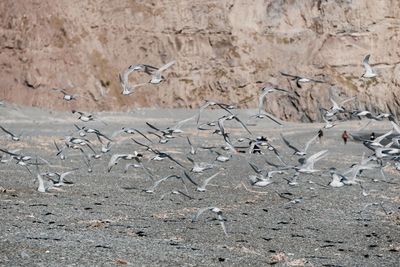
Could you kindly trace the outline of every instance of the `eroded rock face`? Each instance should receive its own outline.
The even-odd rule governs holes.
[[[120,110],[136,107],[198,107],[208,98],[236,104],[241,107],[257,107],[259,90],[267,82],[296,92],[299,97],[291,97],[281,94],[269,95],[265,108],[279,117],[288,120],[318,120],[320,107],[330,108],[330,95],[338,100],[350,96],[357,96],[357,101],[349,106],[399,113],[400,93],[398,88],[400,83],[399,49],[400,2],[396,0],[380,1],[358,0],[315,1],[259,0],[252,1],[238,0],[198,1],[173,0],[165,1],[42,1],[5,0],[0,2],[0,98],[21,104],[55,109]],[[171,60],[177,60],[176,64],[165,72],[166,82],[158,86],[150,85],[138,88],[134,94],[128,97],[122,96],[117,74],[132,64],[143,63],[160,66]],[[281,75],[279,70],[327,81],[323,84],[305,84],[301,89]],[[371,54],[370,62],[380,75],[376,79],[361,79],[363,68],[361,63],[365,54]],[[62,96],[53,87],[64,88],[71,93],[78,93],[81,97],[79,101],[66,102],[61,100]],[[148,81],[150,77],[136,73],[129,78],[132,84]]]

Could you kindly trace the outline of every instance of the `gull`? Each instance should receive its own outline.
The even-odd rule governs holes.
[[[61,160],[65,160],[65,156],[63,152],[64,151],[66,147],[64,146],[61,150],[54,139],[53,141],[55,146],[57,150],[56,156],[59,157],[60,157]]]
[[[47,192],[49,189],[53,188],[53,181],[51,180],[46,183],[45,182],[41,174],[40,175],[38,159],[36,157],[36,164],[37,173],[36,178],[37,176],[38,184],[39,184],[37,190],[38,192],[43,193]]]
[[[82,112],[74,110],[72,110],[72,112],[73,114],[78,113],[79,115],[78,119],[84,122],[93,121],[94,119],[92,114],[86,114]]]
[[[335,125],[336,127],[336,124],[331,122],[332,121],[328,121],[325,117],[324,115],[323,117],[322,117],[325,123],[324,127],[322,128],[327,129],[329,129],[334,127]]]
[[[198,163],[194,161],[194,160],[189,157],[186,158],[193,164],[193,166],[191,170],[194,173],[201,173],[206,170],[211,169],[214,167],[213,164],[202,162]]]
[[[226,133],[225,132],[224,126],[223,123],[225,120],[233,120],[233,119],[237,121],[242,127],[244,129],[251,135],[253,135],[252,134],[248,128],[246,126],[236,115],[232,114],[231,115],[227,115],[223,116],[222,117],[218,119],[218,125],[222,134]]]
[[[200,107],[197,115],[196,126],[198,128],[200,117],[203,110],[210,106],[214,106],[216,105],[223,109],[229,113],[232,114],[229,109],[230,107],[230,105],[223,103],[218,102],[211,100],[206,100],[206,103],[204,104]]]
[[[192,219],[192,222],[196,222],[201,214],[205,212],[206,211],[210,211],[216,214],[217,215],[217,219],[219,222],[220,223],[225,235],[228,236],[224,221],[224,219],[222,216],[222,212],[220,208],[216,207],[208,207],[204,208],[201,208]]]
[[[280,170],[267,171],[269,172],[265,173],[265,171],[260,169],[254,164],[250,162],[248,162],[251,167],[257,174],[258,175],[250,175],[249,178],[251,185],[260,187],[264,187],[274,182],[271,180],[274,174],[283,174],[287,172]]]
[[[152,76],[150,81],[149,82],[149,83],[154,84],[158,84],[165,80],[165,78],[160,74],[164,71],[170,67],[174,64],[176,63],[176,61],[173,61],[169,62],[158,69],[151,74]]]
[[[372,150],[374,150],[377,148],[382,148],[384,147],[382,143],[381,142],[387,137],[393,133],[393,129],[386,133],[380,136],[379,136],[372,140],[365,140],[363,141],[363,145]]]
[[[146,149],[152,152],[157,155],[154,157],[150,159],[153,160],[159,161],[164,159],[167,158],[174,162],[181,167],[185,169],[185,167],[178,161],[173,158],[168,154],[165,152],[160,151],[156,149],[154,149],[147,145],[141,143],[132,138],[132,139],[135,143],[144,147],[146,147]]]
[[[169,128],[165,129],[160,129],[151,124],[147,122],[146,123],[148,126],[156,131],[161,133],[163,137],[170,139],[175,138],[175,136],[173,136],[174,130]]]
[[[262,112],[264,113],[259,113],[255,115],[250,116],[250,118],[256,118],[261,119],[268,118],[279,125],[282,126],[282,123],[276,118],[272,115],[264,111]]]
[[[0,127],[2,130],[4,132],[10,136],[13,141],[20,141],[20,138],[21,134],[18,136],[17,136],[4,128],[4,127],[0,125]]]
[[[187,194],[179,190],[174,190],[170,192],[162,195],[160,199],[160,201],[164,199],[165,195],[170,194],[177,195],[181,195],[191,200],[194,199],[194,198]]]
[[[187,136],[187,140],[190,147],[190,153],[191,155],[195,155],[197,151],[196,150],[194,146],[192,144],[190,138],[189,140],[189,136]]]
[[[331,117],[335,115],[339,112],[345,112],[345,108],[343,106],[344,104],[353,100],[357,98],[354,96],[355,97],[351,97],[340,102],[340,105],[331,98],[330,99],[331,103],[332,101],[332,107],[327,111],[326,112],[325,116],[327,117]]]
[[[264,104],[264,100],[267,94],[274,92],[282,92],[291,94],[290,93],[290,92],[286,90],[274,87],[268,86],[263,88],[262,88],[261,92],[262,92],[259,97],[259,101],[258,110],[259,110],[258,114],[261,114],[261,110],[263,109]]]
[[[215,177],[221,173],[221,171],[218,172],[214,174],[208,178],[204,180],[201,186],[200,186],[196,183],[194,181],[185,170],[184,172],[185,176],[187,177],[189,181],[193,183],[193,184],[197,186],[197,188],[196,190],[200,192],[204,192],[206,191],[206,187],[211,180],[215,178]]]
[[[303,173],[310,174],[321,171],[319,170],[314,169],[314,164],[318,161],[325,157],[327,154],[328,150],[323,150],[314,154],[308,158],[300,158],[299,161],[302,164],[299,166],[295,166],[294,169],[299,173]]]
[[[393,128],[397,133],[398,134],[400,134],[400,127],[395,121],[393,117],[389,117],[390,123],[392,124]]]
[[[0,156],[1,160],[0,162],[3,163],[7,163],[13,159],[13,156],[9,154],[5,153],[5,154]],[[7,151],[12,153],[14,154],[20,151],[20,149],[14,149],[16,150]],[[6,154],[10,156],[7,159]]]
[[[375,72],[369,64],[370,53],[369,55],[366,55],[363,61],[363,65],[365,69],[365,71],[362,77],[367,78],[372,78],[377,76],[376,72]]]
[[[81,129],[78,131],[82,131],[89,134],[95,134],[100,142],[102,142],[100,138],[101,137],[107,139],[108,141],[112,141],[111,139],[102,133],[98,130],[97,129],[89,128],[85,126],[81,127],[83,128],[78,128],[80,127],[74,124],[78,129]]]
[[[324,81],[312,79],[299,76],[295,75],[288,74],[283,72],[280,72],[281,75],[292,78],[293,81],[295,81],[298,88],[302,88],[301,83],[315,82],[316,83],[324,83]]]
[[[54,90],[61,92],[63,95],[63,100],[69,101],[73,100],[77,100],[76,99],[77,96],[78,98],[79,94],[69,94],[63,89],[55,88],[51,88]]]
[[[122,76],[121,74],[117,75],[119,76],[120,83],[123,90],[122,94],[124,95],[128,95],[132,93],[133,88],[140,86],[138,85],[133,87],[129,86],[129,75],[133,72],[137,71],[140,72],[144,72],[150,75],[152,75],[157,69],[158,68],[149,65],[143,64],[134,64],[136,65],[131,65],[125,70],[124,70]]]
[[[140,164],[140,158],[144,157],[142,156],[144,155],[137,153],[135,150],[134,154],[116,154],[112,155],[108,164],[108,168],[107,171],[110,172],[113,166],[117,165],[118,161],[122,159],[127,160],[131,160],[133,159]]]
[[[134,93],[134,89],[148,84],[149,83],[139,83],[141,84],[137,84],[132,86],[128,86],[121,84],[123,89],[122,93],[120,94],[125,95],[127,96],[130,95]]]
[[[126,164],[124,169],[124,173],[128,173],[127,172],[130,167],[136,168],[140,168],[143,169],[146,174],[149,178],[151,180],[153,180],[153,175],[150,171],[150,170],[145,167],[142,162],[138,162],[140,163],[130,163]]]
[[[159,138],[159,141],[157,141],[161,144],[165,144],[171,139],[168,139],[154,132],[150,131],[148,131],[148,133],[154,135]]]
[[[360,111],[361,110],[358,110],[351,112],[352,117],[353,116],[357,116],[360,120],[362,116],[363,117],[367,117],[365,118],[377,120],[375,116],[372,115],[372,113],[366,110]]]
[[[47,192],[47,191],[53,187],[53,183],[50,179],[48,186],[47,184],[46,186],[43,178],[41,174],[39,173],[37,173],[37,179],[39,184],[37,190],[38,192],[43,193]]]
[[[337,172],[336,168],[334,167],[333,167],[329,169],[330,177],[331,175],[332,180],[329,184],[329,186],[334,187],[340,187],[344,186],[346,181],[348,181],[348,178],[345,176]]]
[[[54,182],[53,186],[57,187],[62,186],[66,184],[71,184],[73,183],[64,181],[64,178],[70,174],[74,173],[78,168],[73,169],[73,170],[61,173],[55,172],[47,172],[41,175],[43,175],[49,177],[53,177],[57,176],[58,178],[58,180],[56,181],[52,181]]]
[[[295,151],[294,153],[295,155],[304,156],[307,154],[307,151],[312,142],[313,142],[318,138],[318,134],[317,134],[314,136],[306,143],[303,151],[301,151],[297,148],[290,144],[289,141],[286,140],[282,134],[280,134],[282,139],[287,146]]]
[[[102,144],[101,151],[102,153],[106,153],[110,151],[111,149],[111,142],[107,142],[106,144]]]
[[[171,133],[181,133],[184,131],[182,130],[181,129],[181,128],[183,125],[191,120],[194,120],[196,117],[196,115],[190,117],[177,122],[173,127],[169,127],[166,129],[173,132]]]
[[[357,179],[357,176],[359,176],[363,170],[368,170],[375,169],[380,167],[379,165],[370,163],[370,161],[375,160],[377,159],[373,157],[369,157],[365,159],[364,158],[364,153],[361,158],[361,159],[360,163],[354,164],[353,164],[349,170],[343,173],[343,177],[344,176],[350,173],[351,174],[350,176],[346,176],[347,180],[343,181],[346,185],[358,184],[357,183],[362,180]]]
[[[1,149],[0,150],[1,151],[9,155],[14,159],[16,160],[18,165],[24,166],[31,165],[31,164],[34,165],[33,163],[29,162],[32,158],[31,156],[20,154],[14,153],[7,150]]]
[[[225,156],[220,153],[221,152],[215,151],[211,150],[218,155],[217,156],[215,159],[215,161],[222,162],[226,162],[230,160],[232,156],[231,153],[229,156]]]
[[[154,193],[155,189],[159,186],[160,183],[165,181],[171,178],[175,178],[182,181],[184,183],[181,177],[177,175],[173,174],[171,175],[169,175],[155,182],[154,182],[153,186],[148,189],[144,190],[147,193]]]

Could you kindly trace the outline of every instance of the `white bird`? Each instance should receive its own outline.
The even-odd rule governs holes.
[[[306,143],[304,148],[303,151],[301,151],[297,148],[290,144],[288,140],[284,138],[285,137],[281,134],[280,134],[282,139],[287,146],[295,151],[294,153],[295,155],[304,156],[307,154],[307,151],[310,145],[318,138],[318,134],[317,134],[314,136]]]
[[[348,179],[348,178],[341,174],[337,172],[336,168],[334,167],[333,167],[329,169],[330,177],[331,175],[332,180],[329,184],[329,186],[334,187],[341,187],[345,185],[345,181],[349,180]]]
[[[4,127],[0,125],[0,129],[4,131],[4,132],[10,136],[13,141],[20,141],[20,138],[21,134],[18,136],[5,129]]]
[[[323,117],[323,121],[324,119],[325,124],[323,128],[325,129],[329,129],[334,127],[335,125],[336,127],[336,124],[331,122],[332,121],[328,121],[325,117],[324,115]]]
[[[289,91],[282,89],[269,86],[262,88],[262,92],[259,97],[258,114],[262,114],[262,110],[264,110],[264,100],[267,94],[274,92],[277,92],[290,93]]]
[[[201,186],[198,185],[188,173],[184,171],[185,176],[187,177],[189,181],[193,183],[193,184],[197,186],[197,188],[196,190],[200,192],[204,192],[206,191],[206,187],[211,180],[215,178],[215,177],[221,173],[221,171],[218,172],[214,174],[208,178],[204,180]]]
[[[160,74],[164,71],[170,67],[174,64],[176,63],[176,61],[173,61],[169,62],[158,69],[152,74],[152,79],[148,82],[152,84],[157,84],[161,83],[161,82],[166,79]]]
[[[184,183],[180,176],[173,174],[171,175],[169,175],[155,182],[154,182],[153,186],[148,189],[144,190],[147,193],[154,193],[155,189],[159,186],[160,183],[166,181],[166,180],[171,178],[175,178],[180,180]]]
[[[64,89],[54,88],[52,89],[60,92],[63,94],[63,100],[69,101],[73,100],[77,100],[76,99],[77,96],[78,98],[79,94],[68,94]]]
[[[139,163],[141,163],[140,158],[144,155],[137,153],[135,150],[134,154],[116,154],[112,155],[108,164],[108,168],[107,171],[110,172],[113,166],[117,165],[118,161],[122,159],[126,160],[130,160],[134,159],[135,160]]]
[[[228,236],[228,234],[225,226],[224,219],[222,216],[222,210],[217,207],[207,207],[199,210],[196,215],[192,218],[192,222],[196,222],[201,214],[205,212],[206,211],[210,211],[216,214],[217,215],[217,219],[219,222],[223,230],[225,235]]]
[[[192,169],[190,170],[194,173],[201,173],[206,170],[211,169],[215,166],[214,165],[209,163],[203,162],[195,162],[192,158],[188,157],[187,158],[193,165]]]
[[[295,81],[298,88],[302,88],[301,83],[307,83],[311,82],[320,83],[324,83],[324,81],[312,79],[310,78],[300,77],[302,76],[287,74],[289,73],[280,72],[282,76],[291,77],[293,81]]]
[[[377,76],[376,72],[375,72],[369,64],[370,53],[367,55],[366,55],[363,61],[363,63],[365,70],[364,75],[363,73],[362,77],[367,78],[372,78]]]
[[[303,158],[301,158],[298,160],[302,163],[300,166],[296,166],[295,168],[297,172],[302,173],[311,174],[317,172],[321,171],[320,170],[314,169],[314,164],[318,161],[325,157],[327,154],[328,150],[323,150],[314,154],[308,158],[307,159]]]

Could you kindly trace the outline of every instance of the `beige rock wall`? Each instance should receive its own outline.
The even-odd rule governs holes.
[[[377,111],[388,111],[399,113],[400,109],[400,62],[399,51],[400,2],[396,0],[338,0],[334,1],[274,0],[219,0],[211,1],[167,0],[161,1],[55,0],[5,0],[0,2],[0,98],[20,104],[66,110],[76,109],[89,110],[122,110],[137,107],[198,107],[207,99],[214,99],[237,104],[241,107],[257,107],[259,89],[267,82],[295,91],[301,97],[293,98],[276,94],[269,97],[265,109],[284,119],[297,120],[318,119],[318,106],[330,108],[329,95],[341,99],[347,96],[357,96],[357,106]],[[132,64],[141,63],[159,66],[175,58],[178,63],[165,72],[166,82],[158,86],[150,85],[140,88],[130,97],[122,96],[117,74]],[[308,84],[299,89],[293,82],[291,89],[287,79],[280,75],[279,70],[325,80],[327,84]],[[363,72],[362,59],[367,54],[371,54],[371,63],[380,74],[376,80],[359,79]],[[72,103],[63,101],[59,93],[52,91],[51,87],[62,87],[73,93],[80,93],[81,99]],[[134,74],[129,78],[132,84],[147,81],[150,77]]]

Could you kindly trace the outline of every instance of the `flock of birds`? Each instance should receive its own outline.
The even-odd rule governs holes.
[[[216,101],[206,100],[195,114],[168,127],[162,129],[146,121],[147,131],[124,127],[112,133],[106,133],[98,129],[89,127],[87,122],[100,122],[106,125],[101,119],[89,113],[72,110],[77,120],[71,135],[65,136],[61,145],[54,140],[54,153],[59,160],[64,161],[69,155],[70,151],[76,151],[80,156],[81,166],[64,172],[56,170],[50,160],[37,156],[29,156],[19,150],[1,148],[1,163],[8,164],[14,163],[26,169],[29,174],[35,177],[38,183],[37,190],[42,193],[70,184],[67,178],[84,167],[91,174],[95,161],[108,161],[105,172],[111,172],[120,162],[126,162],[124,169],[125,174],[132,168],[140,169],[152,185],[143,191],[153,194],[164,183],[171,180],[177,180],[182,184],[180,189],[174,190],[172,194],[179,194],[186,198],[191,198],[190,187],[199,192],[206,193],[212,180],[216,180],[229,166],[229,162],[234,157],[244,162],[253,173],[249,173],[247,182],[253,187],[266,187],[277,181],[275,176],[280,175],[291,186],[299,186],[299,177],[305,174],[320,175],[330,175],[330,180],[324,187],[339,187],[358,184],[362,186],[362,174],[370,170],[379,170],[384,176],[383,167],[391,163],[400,171],[400,127],[393,114],[374,114],[366,110],[348,110],[343,106],[356,98],[352,97],[338,102],[331,98],[332,107],[321,110],[325,124],[324,129],[330,129],[342,120],[340,114],[348,114],[348,116],[365,117],[370,120],[388,120],[393,127],[390,131],[372,140],[358,140],[372,152],[367,156],[363,155],[359,162],[349,166],[347,170],[341,172],[334,167],[324,170],[316,168],[317,162],[328,155],[328,149],[309,154],[310,149],[317,141],[319,136],[317,132],[302,146],[295,146],[294,141],[280,133],[282,141],[298,160],[295,164],[289,162],[269,139],[263,136],[255,136],[246,122],[236,114],[234,105]],[[176,61],[172,61],[159,68],[143,64],[129,66],[119,77],[122,89],[122,94],[127,96],[133,94],[135,88],[149,84],[158,84],[166,80],[162,73],[174,65]],[[281,127],[284,123],[264,110],[265,101],[269,94],[285,94],[294,98],[292,91],[271,86],[261,89],[258,104],[258,112],[250,117],[258,119],[269,118]],[[220,143],[210,146],[193,144],[190,135],[184,132],[190,129],[183,127],[190,122],[195,126],[195,132],[207,132],[219,138]],[[229,232],[225,225],[226,220],[220,208],[212,206],[199,209],[193,217],[193,221],[197,221],[202,214],[207,211],[215,214],[216,220],[220,223],[225,234]],[[121,135],[130,136],[129,142],[135,144],[137,150],[127,153],[113,153],[113,148],[119,141]],[[170,167],[175,173],[158,179],[151,168],[156,161],[169,161]],[[166,144],[176,142],[177,138],[187,145],[187,152],[184,158],[177,158],[170,153]],[[129,75],[134,72],[143,73],[150,76],[150,82],[131,86],[129,82]],[[225,114],[209,122],[202,119],[202,112],[209,107],[218,108]],[[289,77],[300,89],[304,83],[324,83],[324,81],[306,78],[281,72],[283,76]],[[365,71],[362,77],[366,79],[374,78],[377,74],[369,65],[369,54],[363,61]],[[78,100],[79,95],[69,93],[63,89],[53,88],[62,94],[64,102]],[[19,142],[24,138],[1,125],[1,130],[14,142]],[[229,121],[243,129],[243,133],[233,135],[225,125]],[[214,157],[208,162],[201,162],[195,158],[205,150]],[[252,157],[263,157],[266,163],[264,167],[256,166]],[[205,180],[197,176],[207,172]]]

